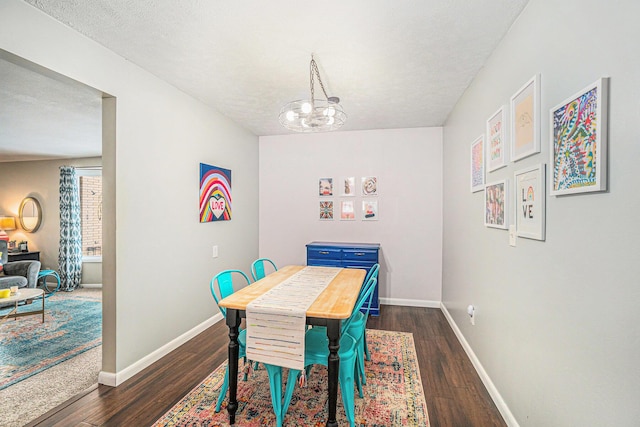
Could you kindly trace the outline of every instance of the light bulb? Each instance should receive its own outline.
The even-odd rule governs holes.
[[[286,114],[286,119],[291,122],[292,121],[297,117],[295,116],[297,116],[295,112],[291,110],[288,110]]]
[[[311,104],[307,102],[304,102],[301,107],[301,111],[306,114],[308,114],[311,112],[312,108]]]
[[[333,116],[329,116],[327,123],[328,125],[332,125],[334,122],[335,121]]]
[[[301,118],[301,123],[303,127],[308,128],[309,126],[307,122],[307,119],[303,118],[302,120]]]
[[[325,116],[333,117],[335,114],[335,109],[333,107],[329,107],[325,109],[323,113],[324,113]]]

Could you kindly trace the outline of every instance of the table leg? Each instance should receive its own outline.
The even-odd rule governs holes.
[[[337,427],[338,425],[336,420],[337,404],[337,396],[339,376],[339,353],[338,355],[340,338],[340,320],[332,319],[327,321],[327,335],[329,342],[328,371],[328,419],[326,425],[328,427]]]
[[[239,345],[238,340],[240,320],[240,316],[238,311],[234,309],[227,309],[226,322],[229,329],[229,338],[230,338],[228,350],[229,385],[228,392],[228,405],[229,421],[231,425],[235,424],[235,415],[238,407],[237,396],[238,359],[239,357]]]

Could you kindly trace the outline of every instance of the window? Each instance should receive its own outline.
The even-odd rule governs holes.
[[[102,181],[101,168],[76,168],[79,183],[82,233],[82,246],[83,262],[102,262]]]

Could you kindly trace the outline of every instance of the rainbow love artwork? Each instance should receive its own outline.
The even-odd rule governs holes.
[[[231,187],[231,170],[200,163],[200,180],[199,203],[199,214],[201,223],[216,221],[225,221],[231,219],[232,206]]]

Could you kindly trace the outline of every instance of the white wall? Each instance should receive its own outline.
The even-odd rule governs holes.
[[[104,221],[108,225],[103,258],[106,265],[114,267],[104,277],[104,343],[116,349],[103,354],[103,372],[110,374],[120,373],[141,361],[150,362],[149,356],[173,340],[209,319],[218,311],[209,293],[209,279],[220,270],[233,267],[248,269],[251,261],[258,256],[258,138],[218,113],[101,46],[18,0],[5,0],[0,3],[0,48],[116,97],[114,109],[111,100],[106,117],[115,116],[115,138],[103,149],[104,181],[114,188],[105,188]],[[233,219],[229,222],[200,224],[198,220],[198,186],[200,161],[231,169],[233,174]],[[211,253],[214,243],[220,247],[220,257],[212,260]],[[116,247],[107,251],[113,241]]]
[[[98,166],[102,164],[101,158],[91,158],[0,163],[0,182],[4,183],[0,192],[0,213],[16,217],[17,230],[7,232],[11,240],[27,240],[29,249],[33,251],[40,251],[40,259],[42,263],[42,269],[50,269],[59,270],[58,255],[60,231],[59,211],[59,167],[63,165],[82,166]],[[42,221],[38,230],[33,233],[26,233],[19,227],[18,214],[21,201],[28,196],[35,197],[41,205],[42,211]],[[101,283],[101,271],[95,271],[94,264],[100,267],[101,263],[84,263],[81,283]]]
[[[442,184],[442,128],[407,129],[341,132],[260,137],[260,255],[271,258],[279,265],[306,264],[306,244],[312,241],[372,242],[381,244],[381,265],[379,295],[383,302],[423,305],[431,305],[441,300]],[[379,221],[361,221],[360,205],[362,200],[360,178],[364,176],[377,176],[379,184]],[[334,221],[319,221],[318,179],[322,177],[334,177],[334,197],[321,199],[334,200]],[[357,197],[340,197],[338,181],[343,176],[356,176]],[[339,221],[339,201],[353,199],[356,203],[356,221]]]
[[[635,172],[640,154],[637,126],[640,118],[640,55],[634,45],[640,39],[639,2],[606,2],[591,0],[531,0],[449,117],[444,128],[444,199],[443,302],[517,421],[521,426],[637,426],[640,418],[639,328],[640,274],[637,216],[640,206]],[[549,163],[549,109],[600,77],[610,75],[609,188],[607,192],[547,198],[547,241],[519,239],[516,247],[509,247],[507,231],[485,228],[482,221],[483,193],[469,193],[469,146],[476,136],[484,131],[486,119],[535,73],[541,73],[542,153],[514,163],[487,176],[489,181],[512,177],[515,170],[538,163]],[[470,302],[477,306],[476,326],[471,326],[464,310]]]

